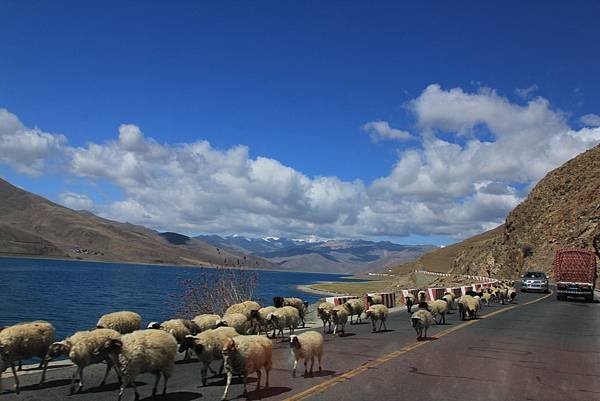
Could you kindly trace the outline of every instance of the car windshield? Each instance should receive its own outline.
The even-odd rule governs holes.
[[[545,273],[541,272],[529,272],[524,275],[524,278],[544,278],[545,280],[546,276]]]

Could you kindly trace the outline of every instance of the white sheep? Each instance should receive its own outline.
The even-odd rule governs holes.
[[[369,306],[377,304],[383,304],[383,296],[381,295],[375,294],[377,295],[368,295],[367,297],[367,301],[369,305]]]
[[[424,309],[419,309],[411,315],[412,326],[415,330],[417,334],[417,340],[424,338],[427,339],[427,331],[429,327],[433,324],[433,318],[432,313]]]
[[[261,375],[261,369],[265,369],[266,377],[265,389],[269,387],[269,375],[272,365],[272,343],[268,338],[253,335],[251,336],[237,336],[232,338],[228,338],[222,348],[222,352],[225,369],[227,373],[227,381],[222,400],[226,400],[231,381],[234,374],[242,375],[244,389],[243,392],[245,398],[247,395],[247,375],[257,372],[257,391],[260,387]]]
[[[147,329],[160,329],[172,334],[176,340],[179,345],[181,345],[185,339],[186,335],[195,335],[200,331],[199,328],[193,321],[185,319],[173,319],[162,322],[163,323],[153,322],[149,323]],[[190,351],[186,350],[184,356],[184,360],[189,360],[189,352]]]
[[[405,304],[407,308],[407,311],[410,315],[412,312],[412,307],[416,302],[416,298],[414,294],[410,292],[409,292],[407,296],[405,298]]]
[[[78,367],[72,374],[70,392],[72,394],[81,391],[83,387],[83,372],[84,368],[90,365],[106,361],[106,370],[100,386],[103,386],[113,365],[110,359],[99,358],[99,356],[94,354],[94,351],[108,341],[114,339],[119,339],[122,335],[118,332],[111,329],[98,329],[90,331],[80,331],[62,341],[51,344],[46,359],[50,360],[62,355],[68,356],[71,361]],[[78,385],[75,384],[77,377],[79,378]]]
[[[448,311],[448,304],[446,300],[437,299],[439,300],[435,300],[427,302],[428,309],[432,314],[436,323],[437,324],[445,324],[445,316]],[[437,316],[441,316],[440,320],[435,319]]]
[[[448,305],[448,309],[450,310],[454,310],[456,309],[455,300],[455,296],[453,293],[449,292],[445,292],[442,298],[444,300],[445,300]]]
[[[337,331],[338,326],[341,326],[341,333],[344,334],[344,327],[347,322],[348,318],[348,312],[346,308],[342,305],[338,305],[333,308],[331,312],[332,321],[334,325],[333,335],[335,335]]]
[[[117,312],[109,313],[100,317],[95,327],[100,328],[112,329],[122,334],[130,333],[136,330],[140,330],[142,320],[140,315],[134,312],[128,311],[121,311]]]
[[[174,336],[162,330],[155,330],[151,329],[137,331],[124,335],[119,339],[114,339],[107,341],[96,350],[95,354],[100,358],[110,358],[119,371],[122,380],[118,396],[118,401],[122,398],[125,389],[129,384],[134,388],[135,400],[139,400],[139,394],[135,382],[137,375],[144,373],[155,373],[155,380],[152,395],[156,395],[158,383],[162,372],[164,380],[163,395],[166,394],[168,380],[173,373],[177,347],[177,343]]]
[[[45,381],[45,374],[46,364],[45,357],[49,347],[54,341],[55,329],[50,323],[43,321],[36,321],[32,322],[22,323],[7,327],[0,331],[0,375],[10,365],[15,381],[15,390],[18,395],[20,388],[15,366],[15,362],[32,358],[33,357],[38,357],[42,359],[44,371],[42,374],[41,382]],[[2,383],[0,378],[0,393],[2,390]]]
[[[267,320],[268,315],[273,312],[277,310],[277,308],[273,306],[269,306],[261,308],[257,311],[252,311],[252,321],[253,325],[256,329],[259,335],[264,331],[268,337],[268,331],[272,328],[271,322]]]
[[[317,309],[317,313],[318,317],[322,320],[323,324],[323,331],[325,334],[325,326],[327,322],[329,326],[328,331],[330,334],[331,330],[331,326],[332,320],[331,313],[332,309],[336,306],[332,303],[328,302],[323,302],[318,305]]]
[[[273,297],[274,307],[280,308],[286,306],[290,306],[294,307],[298,310],[302,325],[302,327],[305,327],[305,320],[304,320],[306,312],[308,308],[308,302],[296,297]]]
[[[459,314],[459,318],[464,321],[467,315],[468,315],[470,319],[475,319],[480,306],[479,300],[472,296],[468,295],[464,295],[459,298],[458,302]]]
[[[276,338],[276,333],[281,334],[282,338],[284,335],[283,330],[288,327],[290,335],[294,333],[294,329],[298,327],[300,320],[299,312],[295,307],[289,306],[283,306],[285,307],[278,308],[274,311],[268,314],[266,320],[271,323],[274,329],[273,338]]]
[[[317,358],[319,371],[322,371],[321,363],[323,352],[323,337],[320,333],[313,331],[309,331],[298,335],[294,335],[290,336],[290,345],[294,359],[293,370],[292,375],[295,376],[297,367],[298,360],[304,359],[304,365],[305,369],[304,376],[313,375],[314,358]],[[310,373],[307,368],[308,360],[311,360]]]
[[[361,315],[365,310],[364,300],[360,299],[350,299],[343,304],[346,309],[350,318],[350,324],[354,324],[352,320],[353,315],[357,315],[357,322],[362,323]]]
[[[417,296],[417,302],[420,303],[426,302],[426,292],[423,290],[419,290]]]
[[[386,321],[389,311],[385,305],[381,304],[375,304],[370,306],[366,313],[366,318],[369,319],[370,317],[372,324],[372,332],[376,332],[376,322],[379,321],[380,323],[379,327],[379,331],[381,331],[382,325],[387,331]]]
[[[489,306],[492,298],[492,294],[486,291],[486,292],[483,293],[482,300],[485,304],[485,305]]]
[[[239,313],[225,314],[217,323],[217,327],[225,326],[234,328],[240,335],[244,335],[248,334],[252,327],[252,322],[243,314]]]
[[[201,370],[202,385],[206,387],[207,377],[207,370],[211,370],[214,374],[215,372],[210,369],[210,363],[214,360],[222,360],[222,347],[228,338],[237,336],[238,334],[232,327],[220,327],[219,328],[206,330],[194,336],[188,335],[185,340],[184,347],[193,349],[197,356],[199,361],[203,363]],[[223,366],[222,364],[219,370],[219,375],[223,370]]]
[[[211,329],[215,329],[218,321],[222,318],[216,314],[202,314],[195,316],[192,320],[198,327],[201,332]]]

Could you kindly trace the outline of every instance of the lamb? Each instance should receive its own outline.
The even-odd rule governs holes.
[[[341,326],[341,331],[344,335],[344,327],[347,322],[348,318],[348,311],[343,305],[339,305],[334,307],[331,312],[332,321],[334,324],[334,328],[333,335],[335,335],[337,331],[338,326]]]
[[[490,305],[490,301],[492,300],[492,294],[486,291],[486,292],[483,293],[482,301],[488,306]]]
[[[287,327],[289,330],[291,336],[293,333],[295,328],[297,328],[300,321],[299,313],[297,309],[291,306],[285,306],[276,310],[267,315],[267,321],[273,325],[274,330],[273,335],[275,339],[277,330],[279,330],[279,334],[283,337],[284,336],[283,331]]]
[[[124,335],[119,339],[112,339],[99,346],[94,353],[99,359],[109,358],[119,371],[122,380],[118,396],[118,401],[122,398],[125,389],[129,384],[133,387],[135,394],[135,401],[139,400],[139,394],[135,382],[137,375],[144,373],[155,373],[155,380],[152,395],[156,395],[158,383],[162,372],[164,380],[162,395],[166,395],[168,380],[173,372],[177,349],[177,343],[174,336],[162,330],[150,330],[137,331]]]
[[[253,324],[257,329],[259,335],[263,330],[268,337],[268,332],[271,328],[272,325],[270,321],[267,320],[267,316],[278,309],[273,306],[268,306],[263,308],[262,308],[257,311],[252,311],[251,317]]]
[[[372,324],[372,332],[376,332],[376,321],[380,321],[379,330],[380,332],[382,325],[387,331],[386,320],[389,313],[388,309],[385,305],[379,304],[371,305],[366,312],[366,319],[371,318]]]
[[[218,321],[222,318],[216,314],[203,314],[195,316],[192,320],[197,326],[200,333],[210,329],[215,329]]]
[[[427,332],[428,328],[432,325],[434,320],[432,314],[428,311],[424,309],[420,309],[411,315],[412,326],[415,330],[417,334],[417,340],[423,339],[423,338],[427,339]]]
[[[252,336],[237,336],[232,338],[228,338],[222,348],[222,353],[225,369],[227,373],[227,381],[222,400],[226,400],[229,388],[232,380],[233,374],[241,375],[243,380],[244,387],[243,394],[247,398],[247,376],[252,373],[256,372],[258,377],[256,390],[260,389],[261,373],[261,369],[265,369],[266,377],[265,388],[269,388],[269,375],[272,365],[272,342],[263,336]]]
[[[445,316],[448,311],[448,304],[445,300],[441,300],[440,299],[436,300],[427,302],[428,308],[426,308],[430,311],[435,320],[436,324],[445,324]],[[439,320],[435,319],[438,315],[442,318]]]
[[[293,370],[292,375],[295,377],[298,360],[304,359],[304,365],[305,369],[304,376],[313,375],[314,358],[317,357],[319,371],[322,371],[321,363],[323,352],[323,337],[320,333],[313,331],[309,331],[298,335],[294,335],[290,336],[290,345],[294,359]],[[309,358],[311,363],[310,372],[308,372],[307,366]]]
[[[361,315],[365,309],[364,301],[360,299],[351,299],[346,302],[343,305],[348,312],[350,319],[350,324],[352,324],[352,316],[357,314],[357,321],[362,323]]]
[[[515,288],[510,287],[509,289],[508,287],[506,294],[507,294],[506,297],[509,301],[509,303],[513,303],[513,302],[517,295],[517,292]]]
[[[299,311],[300,317],[302,323],[302,327],[305,327],[305,322],[304,318],[309,305],[309,303],[299,298],[293,298],[295,297],[287,298],[277,296],[273,298],[273,303],[275,307],[280,308],[284,306],[290,306],[294,307]]]
[[[407,308],[407,311],[410,315],[412,312],[412,307],[415,303],[416,302],[416,298],[415,295],[409,292],[405,299],[405,304]]]
[[[465,320],[466,316],[468,315],[470,319],[475,319],[480,306],[479,302],[476,298],[469,295],[463,295],[458,301],[459,312],[459,316],[461,320]]]
[[[328,332],[330,333],[331,331],[331,322],[332,318],[331,313],[332,309],[336,306],[332,303],[328,302],[322,302],[324,303],[320,303],[317,309],[317,313],[318,317],[322,320],[323,324],[323,331],[325,334],[325,326],[328,322],[329,326]]]
[[[181,345],[185,339],[186,335],[195,335],[200,331],[199,328],[193,321],[185,319],[172,319],[161,323],[156,322],[152,322],[148,324],[148,329],[160,329],[172,334],[176,340],[179,345]],[[190,356],[189,354],[189,350],[185,350],[184,360],[188,360]]]
[[[97,323],[96,328],[112,329],[122,334],[130,333],[141,328],[141,316],[135,312],[125,311],[120,311],[107,314],[101,316]]]
[[[252,311],[254,310],[258,311],[261,307],[259,304],[253,301],[245,301],[240,303],[231,305],[226,311],[224,315],[229,315],[235,313],[240,313],[245,315],[247,319],[250,319]]]
[[[207,370],[210,369],[210,363],[214,360],[222,360],[222,347],[228,338],[238,336],[238,333],[232,327],[221,327],[214,329],[210,329],[194,336],[190,335],[186,336],[185,340],[183,344],[184,347],[193,349],[197,356],[199,361],[203,363],[201,370],[202,385],[206,387],[207,379]],[[219,374],[222,373],[224,367],[222,364],[219,370]]]
[[[20,384],[16,373],[15,362],[32,358],[33,357],[41,357],[44,370],[42,374],[41,382],[45,381],[45,372],[46,366],[45,357],[49,347],[54,341],[55,329],[50,323],[43,321],[34,321],[32,322],[22,323],[7,327],[0,331],[0,374],[10,365],[15,381],[15,390],[17,394],[20,392]],[[2,390],[2,383],[0,378],[0,393]]]
[[[83,372],[84,368],[90,365],[106,361],[106,370],[100,386],[103,386],[113,365],[110,359],[106,360],[101,358],[94,354],[95,350],[107,341],[120,338],[121,334],[115,330],[109,329],[98,329],[90,331],[80,331],[60,342],[54,342],[50,346],[45,360],[50,360],[62,355],[66,355],[78,367],[72,374],[70,392],[71,395],[82,390],[83,386]],[[79,381],[76,386],[76,378],[79,377]]]
[[[422,290],[420,290],[417,295],[417,299],[419,303],[426,302],[426,292]]]
[[[252,322],[243,314],[239,313],[225,314],[217,323],[217,327],[225,326],[234,328],[240,335],[246,335],[250,331],[252,327]]]

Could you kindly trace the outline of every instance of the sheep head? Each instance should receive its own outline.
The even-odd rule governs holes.
[[[93,355],[97,357],[105,355],[113,354],[117,354],[122,350],[123,344],[120,339],[111,339],[106,341],[100,346],[93,351]]]
[[[160,323],[158,322],[150,322],[147,327],[149,329],[161,329],[162,327]]]
[[[291,335],[290,338],[290,348],[299,349],[301,348],[301,344],[300,343],[297,335]]]
[[[284,298],[280,296],[276,296],[274,297],[273,298],[273,305],[278,308],[284,306]]]
[[[65,341],[60,341],[62,342],[55,342],[50,345],[47,353],[47,357],[53,359],[61,355],[68,355],[70,351],[71,348],[69,344]]]

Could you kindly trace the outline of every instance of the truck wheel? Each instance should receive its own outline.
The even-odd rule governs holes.
[[[586,302],[593,302],[594,299],[593,294],[588,294],[590,295],[586,295],[584,299],[585,299]]]
[[[557,294],[557,300],[560,301],[564,301],[566,298],[566,296],[562,294]]]

